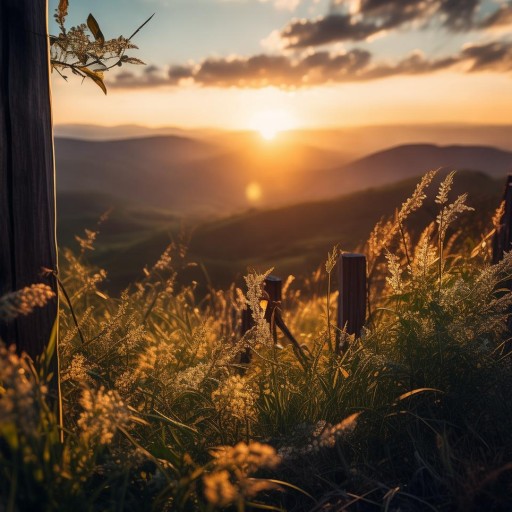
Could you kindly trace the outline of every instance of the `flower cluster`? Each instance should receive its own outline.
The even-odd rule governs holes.
[[[93,439],[104,445],[111,442],[117,429],[125,427],[128,423],[130,419],[130,415],[124,404],[117,393],[111,390],[107,391],[102,386],[98,391],[94,392],[88,389],[84,389],[80,402],[83,409],[78,421],[78,425],[82,431],[82,436],[85,441]]]
[[[212,394],[212,400],[217,411],[222,414],[225,414],[227,417],[242,421],[256,417],[256,405],[257,395],[243,376],[235,375],[227,378]]]
[[[349,434],[355,429],[360,413],[354,413],[342,421],[335,425],[331,425],[323,420],[317,423],[309,439],[305,445],[301,447],[287,446],[281,447],[278,452],[279,456],[283,459],[291,459],[307,455],[315,454],[325,448],[333,448],[339,438]]]
[[[28,434],[36,430],[39,418],[39,397],[45,397],[47,390],[46,386],[36,383],[29,364],[27,355],[18,356],[13,345],[9,348],[0,345],[0,428],[8,424],[15,424],[23,433]]]
[[[248,444],[241,442],[234,446],[223,446],[212,451],[214,470],[203,477],[204,491],[205,496],[209,503],[220,506],[226,506],[240,499],[252,497],[264,490],[275,488],[275,484],[267,480],[251,478],[252,474],[261,469],[268,468],[275,468],[281,461],[274,448],[251,440]]]
[[[21,315],[25,316],[31,313],[35,308],[45,306],[51,299],[55,297],[55,294],[49,286],[44,284],[34,284],[20,290],[8,293],[0,297],[0,321],[10,321]]]

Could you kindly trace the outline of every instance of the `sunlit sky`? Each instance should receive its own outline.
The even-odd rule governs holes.
[[[106,74],[108,97],[93,84],[71,78],[67,84],[54,72],[53,81],[54,119],[56,123],[139,124],[151,126],[212,127],[232,129],[258,129],[263,133],[265,125],[275,125],[280,129],[300,127],[343,126],[396,123],[511,123],[512,116],[512,1],[486,0],[231,0],[70,0],[68,25],[84,22],[90,11],[96,17],[107,39],[122,34],[128,37],[150,14],[157,13],[133,41],[141,48],[129,54],[145,61],[147,66],[124,66]],[[51,18],[58,0],[50,0],[50,32],[58,31]]]

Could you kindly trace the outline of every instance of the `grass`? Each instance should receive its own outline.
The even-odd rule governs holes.
[[[352,251],[361,247],[375,224],[381,217],[392,215],[396,207],[406,199],[414,187],[416,179],[368,190],[329,200],[308,203],[269,210],[255,210],[212,221],[179,219],[149,212],[142,217],[142,211],[129,204],[119,204],[111,199],[83,194],[81,201],[73,194],[62,195],[59,204],[59,238],[63,247],[75,247],[75,235],[96,224],[98,217],[112,206],[111,218],[101,226],[96,250],[88,256],[90,262],[107,270],[108,280],[103,287],[117,293],[140,277],[140,268],[158,259],[162,250],[172,239],[178,240],[184,231],[191,234],[188,250],[191,259],[207,270],[208,277],[216,288],[227,288],[235,280],[240,287],[248,268],[258,268],[261,272],[273,266],[282,277],[291,274],[300,277],[309,275],[317,269],[321,255],[326,253],[338,242],[343,250]],[[476,207],[477,213],[464,219],[464,229],[473,237],[478,236],[488,222],[503,190],[502,180],[496,181],[481,173],[467,171],[459,173],[454,192],[469,192],[472,206]],[[435,209],[432,200],[410,221],[410,228],[416,231],[434,218]],[[193,280],[204,283],[204,271],[200,268],[185,272],[180,283],[185,284]]]
[[[336,326],[327,322],[335,317],[336,292],[328,291],[329,274],[322,270],[297,282],[287,282],[283,305],[284,319],[301,344],[307,359],[300,359],[283,339],[275,346],[259,300],[265,273],[249,273],[242,291],[234,285],[199,296],[195,282],[182,287],[179,278],[192,264],[178,243],[173,245],[126,292],[112,296],[102,288],[103,273],[87,261],[94,236],[83,239],[81,252],[64,251],[60,275],[79,320],[83,343],[67,306],[62,306],[60,350],[62,390],[65,410],[64,443],[59,442],[59,427],[46,400],[44,368],[3,348],[0,354],[0,502],[7,511],[54,510],[242,510],[337,511],[511,510],[512,450],[512,371],[507,343],[507,321],[512,295],[501,287],[512,275],[512,255],[490,266],[489,246],[480,242],[493,226],[478,235],[466,221],[463,200],[448,200],[447,194],[430,193],[431,201],[422,197],[427,187],[424,179],[398,215],[405,230],[402,237],[395,218],[378,224],[365,248],[371,273],[371,314],[360,338],[339,333],[349,350],[339,355],[332,350]],[[250,306],[256,326],[243,337],[239,335],[241,311]],[[252,352],[252,364],[244,367],[238,357],[248,349]],[[414,230],[420,219],[433,219],[424,231]],[[332,271],[332,251],[325,268]]]

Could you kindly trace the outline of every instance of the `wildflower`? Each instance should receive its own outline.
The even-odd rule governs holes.
[[[79,244],[82,252],[89,250],[94,251],[94,243],[99,232],[90,230],[85,228],[85,237],[83,238],[76,236],[74,237]]]
[[[72,380],[78,383],[86,383],[91,381],[88,371],[86,359],[83,354],[78,354],[73,357],[68,368],[63,372],[62,377],[62,383],[68,380]]]
[[[419,209],[422,205],[426,197],[425,190],[431,183],[438,171],[436,170],[431,170],[424,175],[416,187],[412,195],[403,203],[398,215],[398,221],[402,224],[410,214]]]
[[[137,365],[134,372],[136,376],[143,379],[149,377],[156,364],[157,360],[157,345],[150,345],[140,354],[137,361]]]
[[[327,260],[325,264],[326,271],[329,275],[330,274],[336,265],[339,253],[339,249],[338,245],[335,245],[330,253],[328,251],[328,255]]]
[[[446,204],[448,201],[448,195],[450,191],[454,181],[455,171],[451,171],[446,177],[440,185],[438,194],[435,200],[436,203],[442,205]]]
[[[312,455],[318,453],[321,449],[334,447],[339,438],[352,432],[356,426],[360,413],[354,413],[337,424],[332,425],[322,420],[315,425],[308,439],[304,442],[302,447],[298,448],[293,446],[284,446],[279,449],[278,454],[282,459],[289,459],[307,455]]]
[[[109,390],[107,392],[103,386],[95,393],[88,389],[84,389],[80,402],[83,409],[78,421],[78,425],[82,430],[82,435],[84,440],[97,439],[100,444],[109,444],[118,428],[123,428],[128,424],[130,417],[129,413],[116,391]]]
[[[264,283],[267,276],[271,273],[272,268],[263,274],[251,273],[247,276],[245,278],[248,289],[247,294],[247,305],[250,307],[255,324],[254,333],[254,342],[256,343],[267,344],[271,339],[270,328],[269,324],[265,319],[265,313],[260,304]]]
[[[281,460],[272,446],[254,441],[250,441],[249,444],[241,442],[234,446],[222,446],[212,451],[215,467],[223,469],[238,470],[245,475],[254,474],[258,469],[267,468],[273,468],[277,466]]]
[[[171,267],[172,259],[172,253],[174,249],[174,245],[170,244],[161,255],[159,259],[152,268],[158,271],[163,271]]]
[[[436,221],[439,226],[439,233],[440,239],[444,239],[447,230],[450,224],[456,220],[459,214],[468,211],[475,211],[472,207],[467,206],[465,203],[467,198],[467,194],[462,194],[451,204],[443,208],[437,217]]]
[[[204,476],[203,480],[204,486],[204,494],[209,503],[219,506],[226,506],[235,501],[238,495],[237,490],[230,480],[230,476],[229,472],[225,470],[215,471],[210,474]]]
[[[190,367],[176,374],[173,379],[172,386],[173,391],[176,393],[182,392],[186,390],[198,390],[205,379],[210,366],[205,363],[200,363],[195,366]]]
[[[31,313],[37,307],[44,307],[51,299],[55,297],[55,294],[49,286],[44,284],[34,284],[20,290],[8,293],[0,297],[0,321],[10,321],[21,315],[25,316]]]
[[[267,480],[254,478],[250,476],[260,469],[277,467],[281,460],[274,448],[251,440],[248,444],[241,442],[234,446],[221,446],[212,452],[214,469],[211,474],[203,476],[203,482],[205,486],[205,496],[211,504],[225,506],[241,498],[249,498],[264,490],[275,488],[275,484]]]
[[[388,267],[390,274],[386,279],[395,293],[401,293],[403,289],[403,282],[401,276],[401,272],[398,257],[388,251],[386,253],[386,258],[388,263]]]
[[[224,414],[229,417],[239,420],[244,420],[256,416],[256,406],[257,394],[248,384],[245,378],[238,375],[234,375],[225,380],[211,395],[215,407],[218,412]]]
[[[27,435],[34,432],[37,426],[39,418],[39,404],[48,391],[45,385],[37,385],[31,371],[27,355],[20,356],[16,354],[14,345],[9,348],[0,345],[0,426],[13,422],[21,431]]]

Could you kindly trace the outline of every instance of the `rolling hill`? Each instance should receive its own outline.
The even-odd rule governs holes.
[[[505,176],[512,168],[512,152],[485,146],[461,146],[457,145],[443,146],[428,144],[411,144],[391,148],[366,156],[340,168],[335,168],[319,174],[317,182],[313,189],[318,196],[334,196],[367,188],[376,187],[424,174],[429,170],[443,167],[450,170],[470,170],[481,171],[493,177]]]
[[[270,144],[263,141],[255,133],[241,132],[232,138],[230,146],[207,139],[203,140],[175,135],[113,141],[86,141],[70,139],[57,139],[56,150],[59,192],[90,192],[94,194],[105,194],[124,201],[136,202],[152,208],[161,208],[180,216],[224,216],[251,208],[273,208],[311,200],[321,200],[391,183],[419,175],[432,168],[442,167],[483,171],[492,176],[501,176],[512,168],[512,152],[485,146],[440,146],[429,144],[404,145],[384,150],[351,162],[344,155],[342,146],[338,152],[320,148],[285,137]],[[251,184],[259,190],[261,197],[247,198],[246,191]]]
[[[187,279],[194,279],[204,284],[206,278],[201,268],[205,268],[212,283],[217,286],[225,286],[243,275],[249,267],[264,270],[273,266],[279,274],[306,275],[322,263],[328,250],[338,242],[343,250],[354,250],[364,242],[376,222],[384,215],[390,215],[409,196],[417,181],[416,177],[404,181],[327,200],[310,202],[273,209],[248,211],[225,218],[199,223],[189,223],[189,230],[192,234],[189,249],[189,258],[201,264],[187,275]],[[109,228],[110,219],[101,228],[97,250],[91,254],[92,261],[108,270],[109,278],[107,286],[113,290],[120,290],[141,275],[142,268],[155,262],[172,238],[177,236],[184,226],[172,216],[147,212],[143,218],[148,219],[145,225],[137,219],[137,210],[132,210],[125,205],[114,219],[118,224],[116,229]],[[466,217],[476,231],[483,229],[482,224],[496,207],[503,188],[503,179],[496,180],[483,173],[466,171],[458,174],[453,194],[469,191],[471,203],[477,208],[477,212]],[[435,217],[435,210],[432,201],[414,217],[414,222],[422,225]],[[67,197],[68,205],[77,198]],[[65,216],[65,210],[61,210],[61,216]]]
[[[230,147],[181,136],[167,136],[111,141],[91,141],[68,139],[56,139],[56,157],[58,192],[69,192],[86,191],[105,194],[173,211],[182,215],[201,214],[224,214],[243,209],[251,205],[246,196],[246,187],[255,181],[265,190],[261,203],[265,206],[293,202],[297,197],[287,194],[290,183],[302,183],[301,176],[307,175],[314,166],[328,167],[347,162],[337,153],[309,146],[292,144],[285,141],[266,145],[256,134],[245,134]]]

